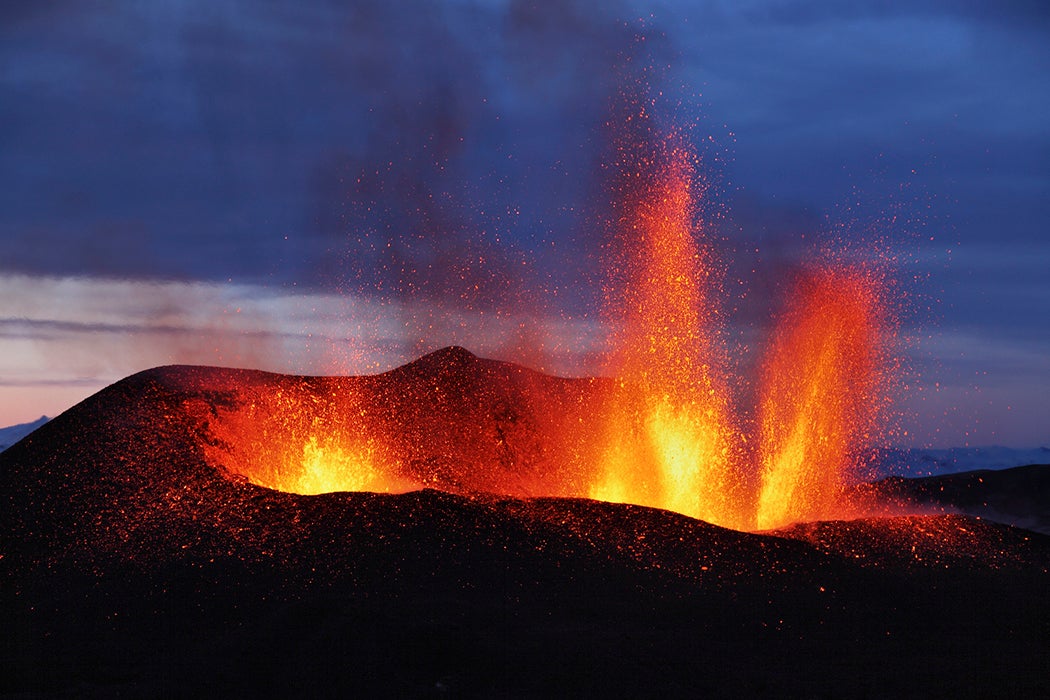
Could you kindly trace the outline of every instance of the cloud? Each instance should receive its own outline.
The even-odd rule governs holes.
[[[0,275],[0,293],[7,316],[0,318],[0,385],[11,386],[106,383],[148,367],[169,364],[198,364],[246,367],[300,374],[359,374],[390,369],[444,345],[461,344],[487,356],[522,361],[529,358],[538,367],[564,374],[585,374],[596,369],[588,364],[603,338],[595,322],[532,316],[525,308],[494,313],[442,307],[430,301],[411,302],[318,291],[281,291],[253,285],[172,282],[148,283],[124,280]],[[406,323],[406,318],[429,325],[422,338],[416,325]]]
[[[661,5],[670,11],[687,13],[691,10],[705,19],[722,23],[805,25],[826,21],[912,17],[930,18],[947,17],[1017,26],[1046,26],[1050,21],[1040,0],[915,0],[906,4],[889,0],[864,0],[844,3],[833,0],[740,0],[733,2],[690,3],[679,0],[667,0]]]
[[[13,68],[0,82],[1,108],[11,141],[2,157],[5,254],[2,269],[46,274],[245,281],[316,285],[351,284],[357,292],[401,293],[495,305],[550,276],[570,290],[570,261],[585,257],[574,239],[590,204],[604,118],[631,57],[643,64],[659,51],[658,32],[644,46],[633,39],[646,28],[622,20],[618,6],[594,2],[514,3],[403,3],[258,3],[247,13],[237,3],[110,5],[91,11],[57,6],[44,21],[19,23],[0,55]],[[551,263],[536,279],[522,280],[522,260]]]
[[[558,288],[567,296],[585,296],[576,286],[594,287],[594,253],[599,247],[591,216],[599,163],[605,146],[603,128],[616,93],[660,51],[660,40],[636,41],[645,28],[617,21],[614,7],[587,2],[548,4],[513,2],[483,17],[450,14],[447,7],[430,6],[407,24],[396,7],[374,13],[364,34],[385,40],[366,42],[350,58],[358,67],[347,72],[369,110],[362,127],[369,135],[367,146],[342,150],[314,171],[318,226],[311,231],[343,254],[326,270],[362,293],[377,288],[388,294],[494,308],[520,303],[534,290]],[[573,284],[582,276],[590,285]]]
[[[310,3],[270,0],[245,9],[235,2],[114,4],[91,10],[62,2],[12,23],[0,56],[11,68],[0,81],[0,113],[8,138],[0,158],[3,270],[41,273],[334,286],[499,305],[534,288],[577,310],[595,301],[584,290],[595,286],[604,194],[599,173],[611,104],[646,71],[683,122],[700,119],[697,141],[713,134],[729,151],[728,178],[760,198],[789,198],[802,208],[825,211],[852,197],[855,187],[886,190],[906,179],[929,183],[961,203],[965,235],[977,237],[990,217],[1011,221],[1017,237],[1031,236],[1031,221],[1048,178],[1044,119],[1050,97],[1040,90],[1049,52],[1017,36],[1038,8],[1033,3],[861,3],[779,2],[638,4],[621,2]]]

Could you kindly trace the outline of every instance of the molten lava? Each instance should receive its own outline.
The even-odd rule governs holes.
[[[857,471],[865,446],[871,442],[886,386],[882,381],[887,324],[877,276],[861,270],[829,265],[805,271],[776,329],[760,376],[757,439],[748,441],[722,377],[729,364],[720,336],[716,274],[710,255],[696,243],[695,153],[673,137],[668,147],[641,154],[632,143],[620,153],[626,165],[622,192],[628,203],[619,223],[622,269],[615,269],[608,303],[622,323],[608,372],[620,380],[620,388],[604,406],[605,442],[589,495],[594,498],[663,507],[731,528],[768,529],[797,521],[851,514],[845,495],[848,477]]]
[[[712,308],[709,263],[694,238],[695,212],[693,153],[677,144],[636,172],[634,205],[621,223],[628,272],[622,300],[609,302],[622,308],[623,323],[609,371],[622,381],[623,389],[609,402],[604,417],[609,442],[600,458],[601,470],[588,495],[594,498],[662,507],[719,524],[742,527],[746,519],[738,490],[736,432],[730,419],[726,392],[712,372],[717,349]]]
[[[209,423],[212,439],[206,446],[206,456],[210,462],[257,485],[288,492],[310,494],[343,491],[402,492],[418,488],[422,485],[401,475],[397,460],[385,441],[387,430],[363,408],[354,393],[305,381],[287,384],[274,391],[256,389],[239,405],[221,412]]]
[[[614,380],[564,380],[481,359],[454,347],[383,375],[356,378],[279,380],[242,392],[235,405],[215,407],[204,421],[207,461],[261,486],[307,494],[344,490],[405,491],[426,486],[460,493],[493,492],[514,496],[580,496],[659,507],[739,530],[770,529],[798,521],[851,515],[846,488],[876,430],[879,413],[885,402],[886,321],[878,278],[862,270],[831,264],[806,270],[777,324],[757,381],[758,406],[743,412],[727,385],[731,370],[719,314],[721,274],[710,252],[698,243],[696,155],[681,139],[670,139],[665,146],[625,156],[621,215],[616,223],[620,253],[606,289],[608,315],[618,323],[606,370]]]
[[[880,353],[885,326],[876,280],[862,271],[824,271],[803,278],[775,335],[763,369],[760,426],[761,489],[757,504],[756,527],[770,528],[796,521],[823,519],[844,513],[845,477],[862,463],[861,449],[870,442],[881,402]]]

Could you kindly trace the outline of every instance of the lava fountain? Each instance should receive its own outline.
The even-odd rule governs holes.
[[[208,462],[263,487],[308,494],[337,491],[403,492],[426,486],[459,493],[493,492],[513,496],[577,496],[663,508],[738,530],[771,529],[797,521],[852,515],[845,488],[875,436],[886,396],[888,322],[879,278],[862,267],[830,264],[813,266],[801,275],[774,330],[757,378],[758,399],[753,410],[742,410],[729,388],[730,365],[720,311],[722,271],[704,244],[697,210],[704,187],[697,175],[696,153],[676,135],[649,149],[633,144],[621,153],[620,215],[615,223],[619,249],[606,290],[606,312],[615,327],[604,380],[562,380],[514,366],[480,360],[462,349],[449,349],[388,373],[369,377],[274,379],[235,389],[236,405],[215,401],[199,408]]]
[[[244,396],[234,405],[221,403],[207,424],[211,438],[205,443],[205,457],[228,472],[263,487],[308,495],[340,491],[402,492],[422,487],[420,483],[402,475],[396,452],[387,443],[388,427],[355,392],[319,378],[309,381],[286,381],[275,388],[261,386],[245,387]]]
[[[676,137],[627,164],[623,193],[629,201],[619,222],[622,268],[612,277],[623,282],[607,302],[622,322],[608,371],[619,380],[620,389],[605,406],[606,436],[598,473],[588,493],[592,498],[662,507],[735,529],[768,529],[799,521],[853,514],[846,497],[849,478],[863,462],[863,451],[872,443],[886,398],[886,344],[890,330],[878,276],[860,267],[826,264],[803,271],[776,327],[759,376],[756,436],[750,441],[720,373],[729,365],[719,326],[717,271],[710,254],[696,242],[703,230],[697,218],[696,154]],[[620,156],[628,162],[638,152],[630,145]]]
[[[715,523],[741,527],[746,521],[739,487],[737,433],[730,416],[726,391],[714,373],[719,347],[715,339],[710,262],[694,238],[696,177],[693,152],[682,144],[675,143],[633,169],[626,184],[633,200],[619,223],[628,281],[620,299],[608,299],[607,304],[621,309],[622,320],[608,372],[620,380],[621,388],[605,408],[607,443],[599,461],[602,468],[588,495],[601,500],[624,501],[665,508]]]
[[[889,329],[879,295],[880,283],[871,273],[861,270],[824,270],[803,276],[775,333],[762,373],[759,415],[761,484],[755,521],[758,528],[770,528],[801,520],[817,520],[848,513],[845,494],[846,478],[863,463],[862,449],[871,443],[884,398],[882,346]]]

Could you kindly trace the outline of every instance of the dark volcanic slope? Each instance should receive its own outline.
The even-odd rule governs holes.
[[[1031,465],[999,470],[979,470],[960,473],[909,479],[892,477],[873,484],[872,489],[883,501],[907,506],[913,505],[946,512],[957,512],[1050,534],[1050,465]]]
[[[662,510],[566,498],[517,498],[427,490],[399,495],[352,493],[303,496],[268,490],[231,477],[206,462],[204,445],[215,442],[215,425],[265,386],[319,397],[334,381],[202,368],[161,368],[126,378],[67,412],[0,456],[0,658],[3,692],[107,697],[172,695],[623,696],[1038,696],[1047,694],[1049,537],[963,516],[910,517],[797,526],[769,536],[733,532]],[[515,393],[540,382],[558,395],[562,413],[586,403],[588,388],[451,351],[376,378],[392,406],[413,403],[413,420],[428,421],[436,391],[449,411],[467,412],[496,437],[492,448],[475,436],[474,448],[543,456],[544,446],[529,431],[546,418],[526,412]],[[460,479],[471,464],[467,452],[449,448],[443,479]],[[529,483],[508,460],[505,484]]]

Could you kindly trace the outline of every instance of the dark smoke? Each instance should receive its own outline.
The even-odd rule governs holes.
[[[667,50],[666,42],[640,23],[624,21],[622,7],[596,2],[542,3],[518,1],[502,7],[424,5],[408,17],[395,6],[378,5],[352,26],[346,62],[347,86],[367,109],[366,121],[355,125],[366,137],[348,137],[346,149],[327,158],[314,172],[315,219],[311,230],[333,253],[324,268],[324,276],[356,291],[419,300],[438,300],[465,308],[491,310],[523,303],[532,308],[578,309],[594,301],[601,239],[600,163],[606,156],[607,123],[619,94],[642,81],[641,72]]]

